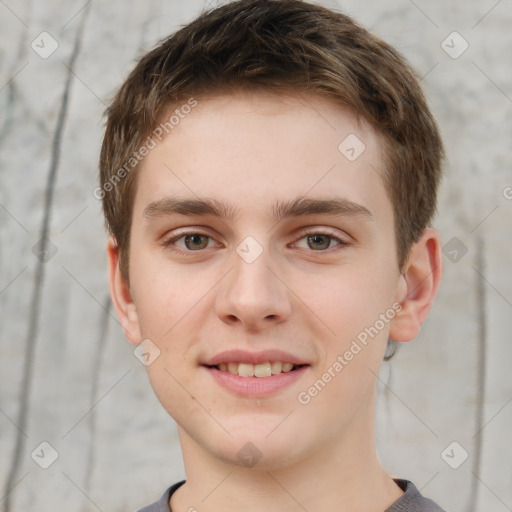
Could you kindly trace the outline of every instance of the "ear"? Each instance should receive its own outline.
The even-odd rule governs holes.
[[[138,345],[142,340],[136,307],[132,297],[129,284],[124,278],[121,273],[119,263],[120,258],[119,249],[115,240],[111,235],[107,242],[107,253],[108,269],[109,287],[113,305],[121,324],[126,338],[133,344]]]
[[[419,241],[412,246],[406,263],[401,273],[397,299],[403,307],[392,320],[390,328],[389,337],[393,340],[401,342],[411,341],[417,336],[423,323],[426,319],[431,308],[439,286],[442,273],[442,263],[441,244],[439,235],[434,229],[426,228]]]

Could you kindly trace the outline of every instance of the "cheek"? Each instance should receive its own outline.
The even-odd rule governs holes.
[[[199,396],[197,401],[194,390],[193,383],[189,379],[190,372],[182,371],[178,362],[182,359],[179,355],[173,354],[171,359],[164,354],[147,367],[148,376],[153,392],[169,415],[179,424],[196,423],[200,425],[204,423],[204,412],[198,404],[203,402],[203,397]]]
[[[347,266],[343,271],[331,276],[316,276],[297,294],[310,309],[316,318],[324,324],[331,337],[345,342],[354,339],[360,332],[374,324],[385,311],[391,307],[392,289],[390,279],[389,286],[385,277],[381,276],[369,266],[362,270],[353,266]],[[375,285],[380,282],[380,286]]]
[[[192,311],[200,298],[201,290],[198,285],[197,275],[195,281],[180,271],[154,262],[149,258],[139,260],[134,267],[134,282],[137,283],[135,291],[136,305],[141,331],[144,337],[163,341],[169,337],[174,329],[186,315]]]

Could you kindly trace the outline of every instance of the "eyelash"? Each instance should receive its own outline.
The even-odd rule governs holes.
[[[179,240],[188,236],[197,235],[202,235],[207,237],[212,240],[214,238],[204,232],[191,230],[177,234],[163,241],[163,247],[179,254],[198,253],[207,249],[203,249],[193,250],[177,248],[173,245]],[[326,236],[338,243],[336,246],[318,250],[308,249],[312,252],[319,253],[332,252],[332,250],[339,250],[350,245],[350,244],[332,233],[312,230],[313,231],[306,231],[302,232],[297,240],[298,241],[308,237],[316,235]]]

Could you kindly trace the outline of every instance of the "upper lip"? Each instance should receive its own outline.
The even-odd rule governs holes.
[[[203,362],[203,364],[207,366],[215,366],[221,363],[226,363],[233,362],[250,364],[254,365],[269,362],[274,362],[276,361],[292,363],[296,365],[303,365],[308,364],[306,361],[292,354],[279,350],[274,350],[274,349],[257,352],[251,352],[238,349],[224,351],[218,354]]]

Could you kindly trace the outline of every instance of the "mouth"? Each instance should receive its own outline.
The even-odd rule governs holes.
[[[231,374],[246,378],[249,377],[265,378],[286,373],[295,371],[304,365],[295,364],[290,362],[275,361],[271,362],[265,362],[257,364],[234,362],[225,362],[214,365],[207,365],[207,367],[216,369],[222,372],[227,372]]]
[[[274,396],[300,380],[307,372],[311,365],[308,361],[295,356],[289,353],[278,350],[267,350],[257,353],[240,350],[231,350],[220,353],[209,359],[202,362],[201,366],[206,369],[212,379],[226,390],[239,396],[260,398]]]

